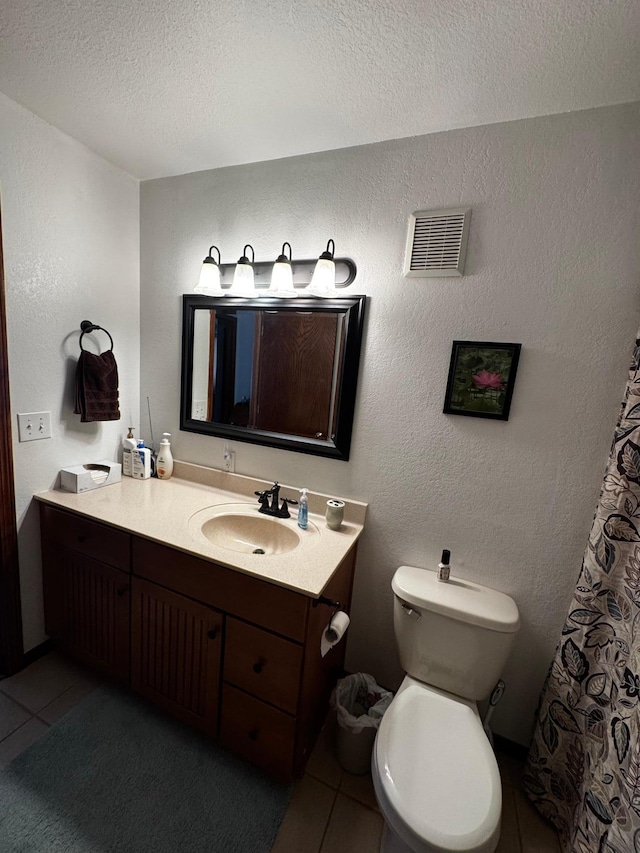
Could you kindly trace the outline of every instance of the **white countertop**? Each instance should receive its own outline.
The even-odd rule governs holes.
[[[199,531],[199,526],[189,522],[192,516],[207,508],[230,504],[245,504],[259,510],[254,491],[269,488],[272,483],[177,461],[171,480],[121,478],[121,482],[78,494],[56,489],[35,495],[38,500],[129,532],[313,597],[318,597],[339,565],[362,532],[368,504],[345,499],[345,520],[339,532],[326,527],[324,512],[327,500],[338,496],[309,492],[309,532],[298,529],[295,518],[283,521],[300,535],[301,544],[291,552],[260,555],[239,553],[210,543]],[[281,484],[281,496],[299,497],[297,488]]]

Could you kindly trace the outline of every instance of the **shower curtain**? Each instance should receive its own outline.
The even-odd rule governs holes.
[[[541,699],[534,736],[523,780],[526,791],[540,812],[555,824],[560,834],[564,853],[640,853],[640,373],[640,343],[638,339],[602,488],[577,585]]]

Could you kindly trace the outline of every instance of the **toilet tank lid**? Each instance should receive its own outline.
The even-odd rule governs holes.
[[[427,569],[407,566],[402,566],[395,572],[392,582],[392,590],[399,598],[416,607],[438,613],[463,622],[504,633],[515,633],[519,627],[519,612],[515,601],[509,596],[503,593],[464,579],[451,577],[447,582],[438,581],[436,573]]]

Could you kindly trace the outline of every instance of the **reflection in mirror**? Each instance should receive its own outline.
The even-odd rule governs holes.
[[[248,300],[184,296],[182,422],[182,429],[346,459],[349,452],[365,297],[338,298],[333,300],[304,298],[287,301],[270,299]]]

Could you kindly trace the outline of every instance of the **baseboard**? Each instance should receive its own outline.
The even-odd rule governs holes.
[[[55,648],[54,640],[48,639],[23,654],[23,660],[22,669],[28,666],[47,654]]]

